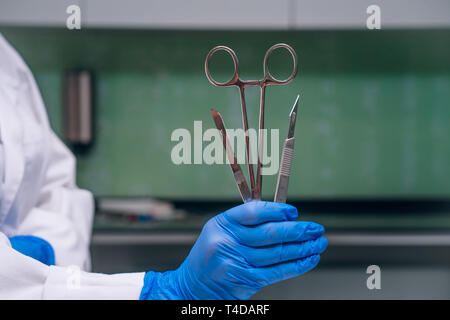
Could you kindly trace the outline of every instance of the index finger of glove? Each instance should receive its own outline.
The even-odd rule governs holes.
[[[284,221],[295,220],[298,216],[298,212],[296,208],[288,204],[263,201],[252,201],[230,209],[223,214],[228,221],[234,224],[238,224],[246,226],[256,225],[273,221]]]

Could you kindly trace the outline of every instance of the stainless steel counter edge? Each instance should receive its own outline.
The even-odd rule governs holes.
[[[439,246],[450,246],[450,234],[444,233],[416,234],[412,233],[404,234],[389,234],[341,233],[337,234],[329,233],[324,236],[329,240],[329,244],[333,246]],[[192,245],[198,237],[198,233],[183,233],[179,232],[167,233],[148,233],[144,234],[128,233],[105,233],[94,234],[92,238],[92,245],[130,245],[134,244],[139,245]]]

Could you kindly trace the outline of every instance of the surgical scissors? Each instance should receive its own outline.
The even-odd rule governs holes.
[[[295,77],[297,73],[298,63],[297,55],[292,47],[284,43],[280,43],[274,45],[267,50],[263,62],[263,78],[259,80],[244,80],[240,78],[239,71],[239,64],[237,56],[233,50],[226,46],[217,46],[210,50],[205,61],[205,72],[208,79],[213,85],[220,87],[229,87],[234,86],[239,89],[242,115],[243,128],[245,132],[246,158],[248,164],[248,168],[251,191],[251,195],[253,199],[261,199],[262,181],[262,163],[264,139],[264,119],[265,97],[265,88],[269,85],[284,85],[290,83]],[[259,128],[258,133],[258,148],[257,171],[256,184],[255,182],[253,165],[251,161],[250,148],[250,144],[248,132],[248,123],[244,89],[247,86],[260,86]],[[230,80],[226,82],[219,82],[213,79],[209,70],[209,62],[213,54],[219,51],[225,51],[232,56],[234,64],[234,73]],[[270,73],[268,65],[268,59],[272,52],[279,48],[283,48],[289,51],[293,60],[293,70],[290,76],[284,80],[278,80]]]

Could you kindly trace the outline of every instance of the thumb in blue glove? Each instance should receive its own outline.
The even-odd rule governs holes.
[[[29,235],[20,235],[18,236],[14,236],[9,238],[12,248],[21,253],[27,256],[37,260],[47,265],[55,265],[55,258],[54,251],[51,245],[45,240],[41,238],[35,236]]]
[[[328,241],[321,236],[325,229],[320,225],[312,222],[294,221],[298,215],[296,208],[290,205],[270,202],[253,201],[233,208],[213,218],[207,222],[187,258],[177,270],[160,273],[149,271],[145,276],[140,299],[248,299],[263,287],[276,282],[298,276],[312,269],[319,263],[320,255],[327,247]]]

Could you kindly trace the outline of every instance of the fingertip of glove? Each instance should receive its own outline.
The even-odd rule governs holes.
[[[310,268],[313,268],[319,263],[320,259],[320,255],[318,254],[310,256],[305,260],[307,260],[307,264],[308,264]]]
[[[289,220],[293,220],[297,219],[298,215],[298,211],[296,207],[293,206],[288,204],[278,204],[280,205],[282,210],[285,214],[286,216]]]
[[[317,265],[319,263],[320,259],[320,255],[314,255],[310,257],[310,263],[313,267]]]
[[[322,237],[318,239],[319,249],[319,253],[322,253],[327,248],[328,244],[328,239]]]
[[[249,202],[249,206],[253,206],[255,207],[260,206],[264,207],[265,210],[272,210],[277,211],[284,214],[287,219],[290,220],[295,220],[298,216],[298,212],[297,208],[289,204],[283,203],[279,203],[268,201],[251,201],[253,202]]]
[[[309,222],[307,227],[306,229],[306,233],[310,235],[316,235],[318,236],[324,234],[325,230],[325,228],[321,225],[317,223],[313,222]]]
[[[317,255],[313,255],[301,260],[298,260],[297,265],[300,273],[303,273],[308,271],[314,268],[319,263],[320,259],[320,255],[316,254]]]

